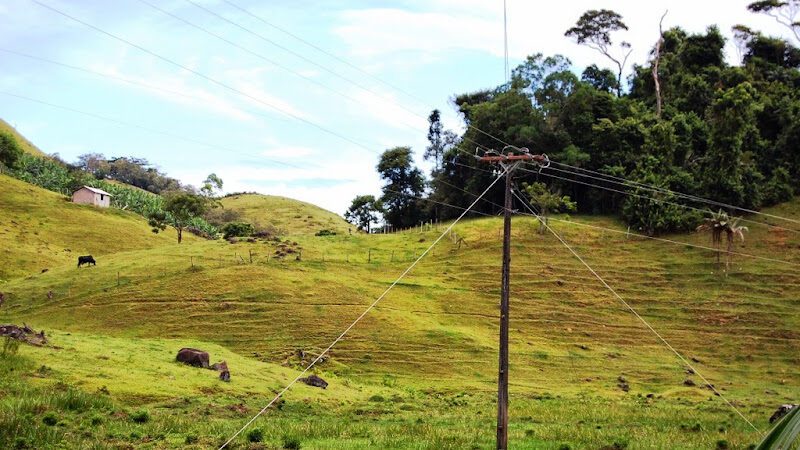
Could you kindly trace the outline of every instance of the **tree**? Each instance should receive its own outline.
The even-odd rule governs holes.
[[[581,76],[581,80],[598,90],[611,93],[618,90],[618,84],[616,76],[610,69],[600,69],[596,64],[592,64],[585,69]]]
[[[618,69],[617,82],[618,80],[617,93],[618,97],[622,95],[622,79],[624,68],[632,51],[630,43],[623,41],[619,44],[620,55],[613,55],[611,49],[613,45],[611,38],[611,33],[621,30],[629,30],[622,20],[622,16],[611,10],[601,9],[603,10],[590,10],[584,13],[577,21],[575,26],[566,31],[565,36],[574,38],[579,45],[585,45],[599,52],[615,63]]]
[[[656,114],[660,119],[662,112],[662,97],[659,73],[659,67],[661,55],[661,47],[663,46],[664,42],[663,21],[669,11],[665,11],[659,23],[659,38],[656,43],[653,50],[652,69],[656,98]]]
[[[345,213],[345,218],[360,229],[370,233],[372,224],[378,221],[381,208],[380,204],[373,195],[360,195],[354,198],[351,205]]]
[[[386,183],[382,189],[383,193],[380,201],[384,206],[384,216],[387,223],[397,228],[415,226],[422,218],[422,209],[418,203],[418,198],[423,194],[425,182],[420,170],[413,165],[412,151],[410,147],[397,147],[385,151],[381,156],[377,169],[380,176]]]
[[[716,213],[709,211],[711,216],[704,219],[704,223],[697,227],[697,232],[710,232],[712,237],[712,243],[717,247],[716,260],[718,265],[720,262],[722,235],[725,234],[727,245],[726,269],[729,267],[732,254],[734,240],[737,236],[744,242],[744,232],[748,231],[748,227],[739,225],[741,218],[737,217],[731,217],[725,212],[721,210]]]
[[[763,0],[754,2],[748,5],[747,9],[752,12],[764,14],[775,19],[777,22],[786,27],[792,32],[796,39],[800,42],[800,22],[798,22],[797,17],[800,13],[800,0],[788,0],[784,1],[774,0]]]
[[[103,179],[107,177],[110,172],[110,166],[105,156],[99,153],[89,153],[78,156],[77,166],[81,169],[93,175],[97,179]]]
[[[434,109],[428,118],[429,126],[427,138],[429,142],[424,154],[424,160],[432,159],[434,162],[434,171],[441,171],[442,164],[442,160],[444,153],[458,142],[458,136],[450,130],[444,130],[441,120],[441,115],[439,109]]]
[[[173,227],[177,232],[177,237],[178,243],[182,243],[182,234],[185,229],[190,226],[193,220],[203,215],[208,210],[208,200],[202,196],[183,191],[178,191],[165,194],[164,198],[163,210],[154,212],[149,215],[148,219],[153,232],[157,233],[164,230],[168,225]]]
[[[200,191],[202,195],[208,198],[214,198],[219,194],[223,187],[223,180],[214,173],[211,173],[203,182]]]
[[[0,129],[0,164],[9,168],[13,168],[16,167],[18,161],[23,154],[23,151],[16,139],[14,135],[6,131]]]
[[[753,139],[757,134],[756,115],[763,107],[755,99],[755,90],[750,83],[742,83],[733,88],[719,92],[708,112],[710,132],[709,146],[703,179],[706,190],[710,197],[722,202],[750,208],[756,207],[761,203],[758,191],[761,174],[756,171],[751,164],[745,164],[745,155],[750,153],[749,148]]]
[[[544,183],[537,182],[530,184],[525,183],[523,186],[530,200],[530,204],[538,210],[538,214],[540,221],[539,232],[542,233],[546,230],[548,222],[548,216],[550,212],[571,212],[576,210],[577,204],[571,201],[569,196],[563,196],[559,193],[554,193],[550,191]]]

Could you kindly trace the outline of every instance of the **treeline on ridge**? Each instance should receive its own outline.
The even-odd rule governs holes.
[[[797,192],[800,175],[800,90],[800,50],[784,39],[766,36],[743,26],[734,27],[734,41],[742,57],[740,66],[726,63],[724,52],[726,40],[715,25],[695,35],[676,27],[664,31],[645,64],[634,64],[631,77],[624,81],[621,76],[624,60],[610,53],[616,47],[626,59],[630,46],[622,42],[615,47],[610,35],[627,29],[618,13],[606,10],[586,12],[566,34],[582,43],[606,48],[610,60],[618,65],[619,73],[591,65],[578,76],[568,57],[533,54],[512,71],[511,82],[489,89],[458,95],[452,100],[467,128],[462,135],[443,129],[438,110],[431,113],[426,156],[435,166],[427,179],[413,163],[411,148],[399,147],[385,151],[377,168],[385,184],[381,197],[358,196],[346,216],[361,227],[382,215],[388,227],[409,227],[428,220],[445,220],[458,216],[491,181],[494,175],[472,157],[477,147],[501,150],[504,142],[549,155],[552,160],[568,166],[568,172],[580,168],[626,179],[631,183],[616,186],[550,169],[538,173],[518,172],[518,183],[546,182],[550,191],[570,197],[581,213],[618,215],[634,229],[650,234],[693,229],[702,222],[701,203],[691,210],[674,204],[687,202],[673,194],[640,188],[636,183],[712,199],[741,208],[756,209],[790,200]],[[496,214],[503,203],[502,189],[496,189],[474,207],[479,212]],[[628,195],[588,185],[592,184],[632,193]]]

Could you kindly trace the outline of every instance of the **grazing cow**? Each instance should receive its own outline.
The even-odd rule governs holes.
[[[83,264],[87,264],[96,265],[96,262],[94,258],[90,255],[85,255],[87,256],[79,256],[78,259],[78,268],[80,268]]]
[[[176,360],[179,362],[197,367],[205,368],[209,368],[209,354],[201,350],[189,348],[183,348],[177,353]]]

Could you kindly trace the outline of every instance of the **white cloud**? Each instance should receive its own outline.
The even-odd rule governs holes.
[[[380,123],[398,129],[410,130],[417,133],[426,133],[428,124],[424,114],[416,112],[397,99],[395,95],[389,92],[371,89],[373,93],[361,89],[352,91],[349,95],[357,103],[358,107],[351,107],[351,114],[365,116],[371,121]]]
[[[418,11],[384,8],[371,8],[345,11],[339,17],[341,24],[333,30],[348,46],[350,54],[371,59],[391,58],[394,54],[412,52],[423,58],[434,58],[456,49],[472,50],[503,58],[503,19],[502,2],[490,2],[477,0],[430,0],[418,3]],[[677,24],[690,32],[703,32],[707,26],[717,24],[724,35],[731,37],[730,29],[733,24],[743,23],[771,34],[779,34],[789,38],[788,32],[765,17],[751,14],[745,9],[750,0],[708,0],[700,2],[681,0],[646,2],[635,0],[618,0],[607,6],[622,14],[630,30],[617,38],[632,42],[634,50],[631,61],[644,63],[650,50],[658,37],[658,22],[664,11],[670,10],[665,22],[665,29]],[[513,64],[531,53],[560,54],[568,55],[579,68],[595,63],[607,66],[608,62],[604,57],[585,47],[578,46],[563,34],[584,11],[599,7],[594,0],[578,0],[559,4],[557,8],[546,8],[541,3],[527,0],[508,0],[509,53]],[[735,47],[729,42],[726,49],[729,59],[736,61]]]
[[[206,89],[191,86],[184,77],[173,75],[160,74],[156,75],[133,75],[129,72],[123,74],[116,65],[105,63],[94,63],[89,68],[94,71],[110,76],[128,80],[135,84],[127,83],[123,81],[116,81],[126,86],[132,86],[137,89],[141,89],[160,98],[193,108],[205,109],[230,118],[248,121],[254,119],[253,115],[243,110],[227,99]]]

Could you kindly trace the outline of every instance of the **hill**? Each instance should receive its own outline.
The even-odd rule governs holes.
[[[284,197],[255,194],[237,194],[222,198],[222,207],[231,209],[241,213],[244,220],[248,221],[261,226],[271,226],[284,231],[280,234],[298,235],[312,235],[323,229],[331,230],[341,234],[347,234],[349,229],[355,228],[346,222],[341,216],[311,204]]]
[[[0,250],[4,264],[0,265],[0,281],[38,273],[45,269],[54,269],[59,266],[73,269],[77,256],[91,254],[95,256],[103,256],[122,251],[168,246],[175,240],[173,233],[168,232],[154,235],[144,219],[140,216],[113,208],[103,209],[71,203],[66,197],[7,176],[0,175],[3,188],[0,192]]]
[[[32,398],[44,398],[54,383],[65,383],[89,395],[100,389],[111,393],[99,397],[114,404],[79,412],[47,405],[66,423],[52,440],[89,444],[111,437],[111,444],[180,447],[191,441],[202,447],[218,445],[272,398],[274,392],[353,321],[439,234],[442,229],[387,235],[296,236],[280,242],[236,243],[198,241],[168,250],[157,248],[108,255],[102,265],[80,272],[64,267],[30,279],[12,281],[2,288],[9,294],[0,321],[25,322],[37,328],[55,329],[52,339],[62,350],[24,348],[17,365],[37,382],[4,389],[30,390]],[[332,384],[324,391],[301,386],[288,392],[283,403],[255,423],[268,446],[284,446],[296,438],[306,448],[489,448],[493,439],[501,220],[490,217],[457,224],[461,248],[446,238],[341,342],[315,371]],[[687,369],[551,236],[537,234],[535,220],[521,216],[514,220],[511,332],[511,438],[518,448],[594,448],[618,444],[626,448],[711,448],[723,441],[735,449],[757,442],[759,436]],[[753,226],[742,252],[788,260],[796,266],[737,256],[728,272],[715,264],[711,251],[626,236],[623,226],[612,219],[579,217],[553,225],[602,276],[762,431],[775,405],[798,399],[799,317],[791,312],[798,306],[798,234]],[[191,345],[210,348],[228,360],[234,377],[230,386],[170,362],[178,348]],[[108,416],[101,433],[69,433],[98,409],[147,410],[153,419],[139,425],[124,416]],[[708,246],[708,236],[692,234],[668,238]],[[798,204],[783,205],[779,212],[797,217]],[[588,228],[584,225],[607,227],[619,233]],[[24,410],[7,414],[23,418]],[[109,341],[109,351],[97,343]]]
[[[0,118],[0,130],[10,132],[17,140],[17,141],[24,152],[37,156],[46,156],[46,154],[18,132],[15,128],[5,121]]]

